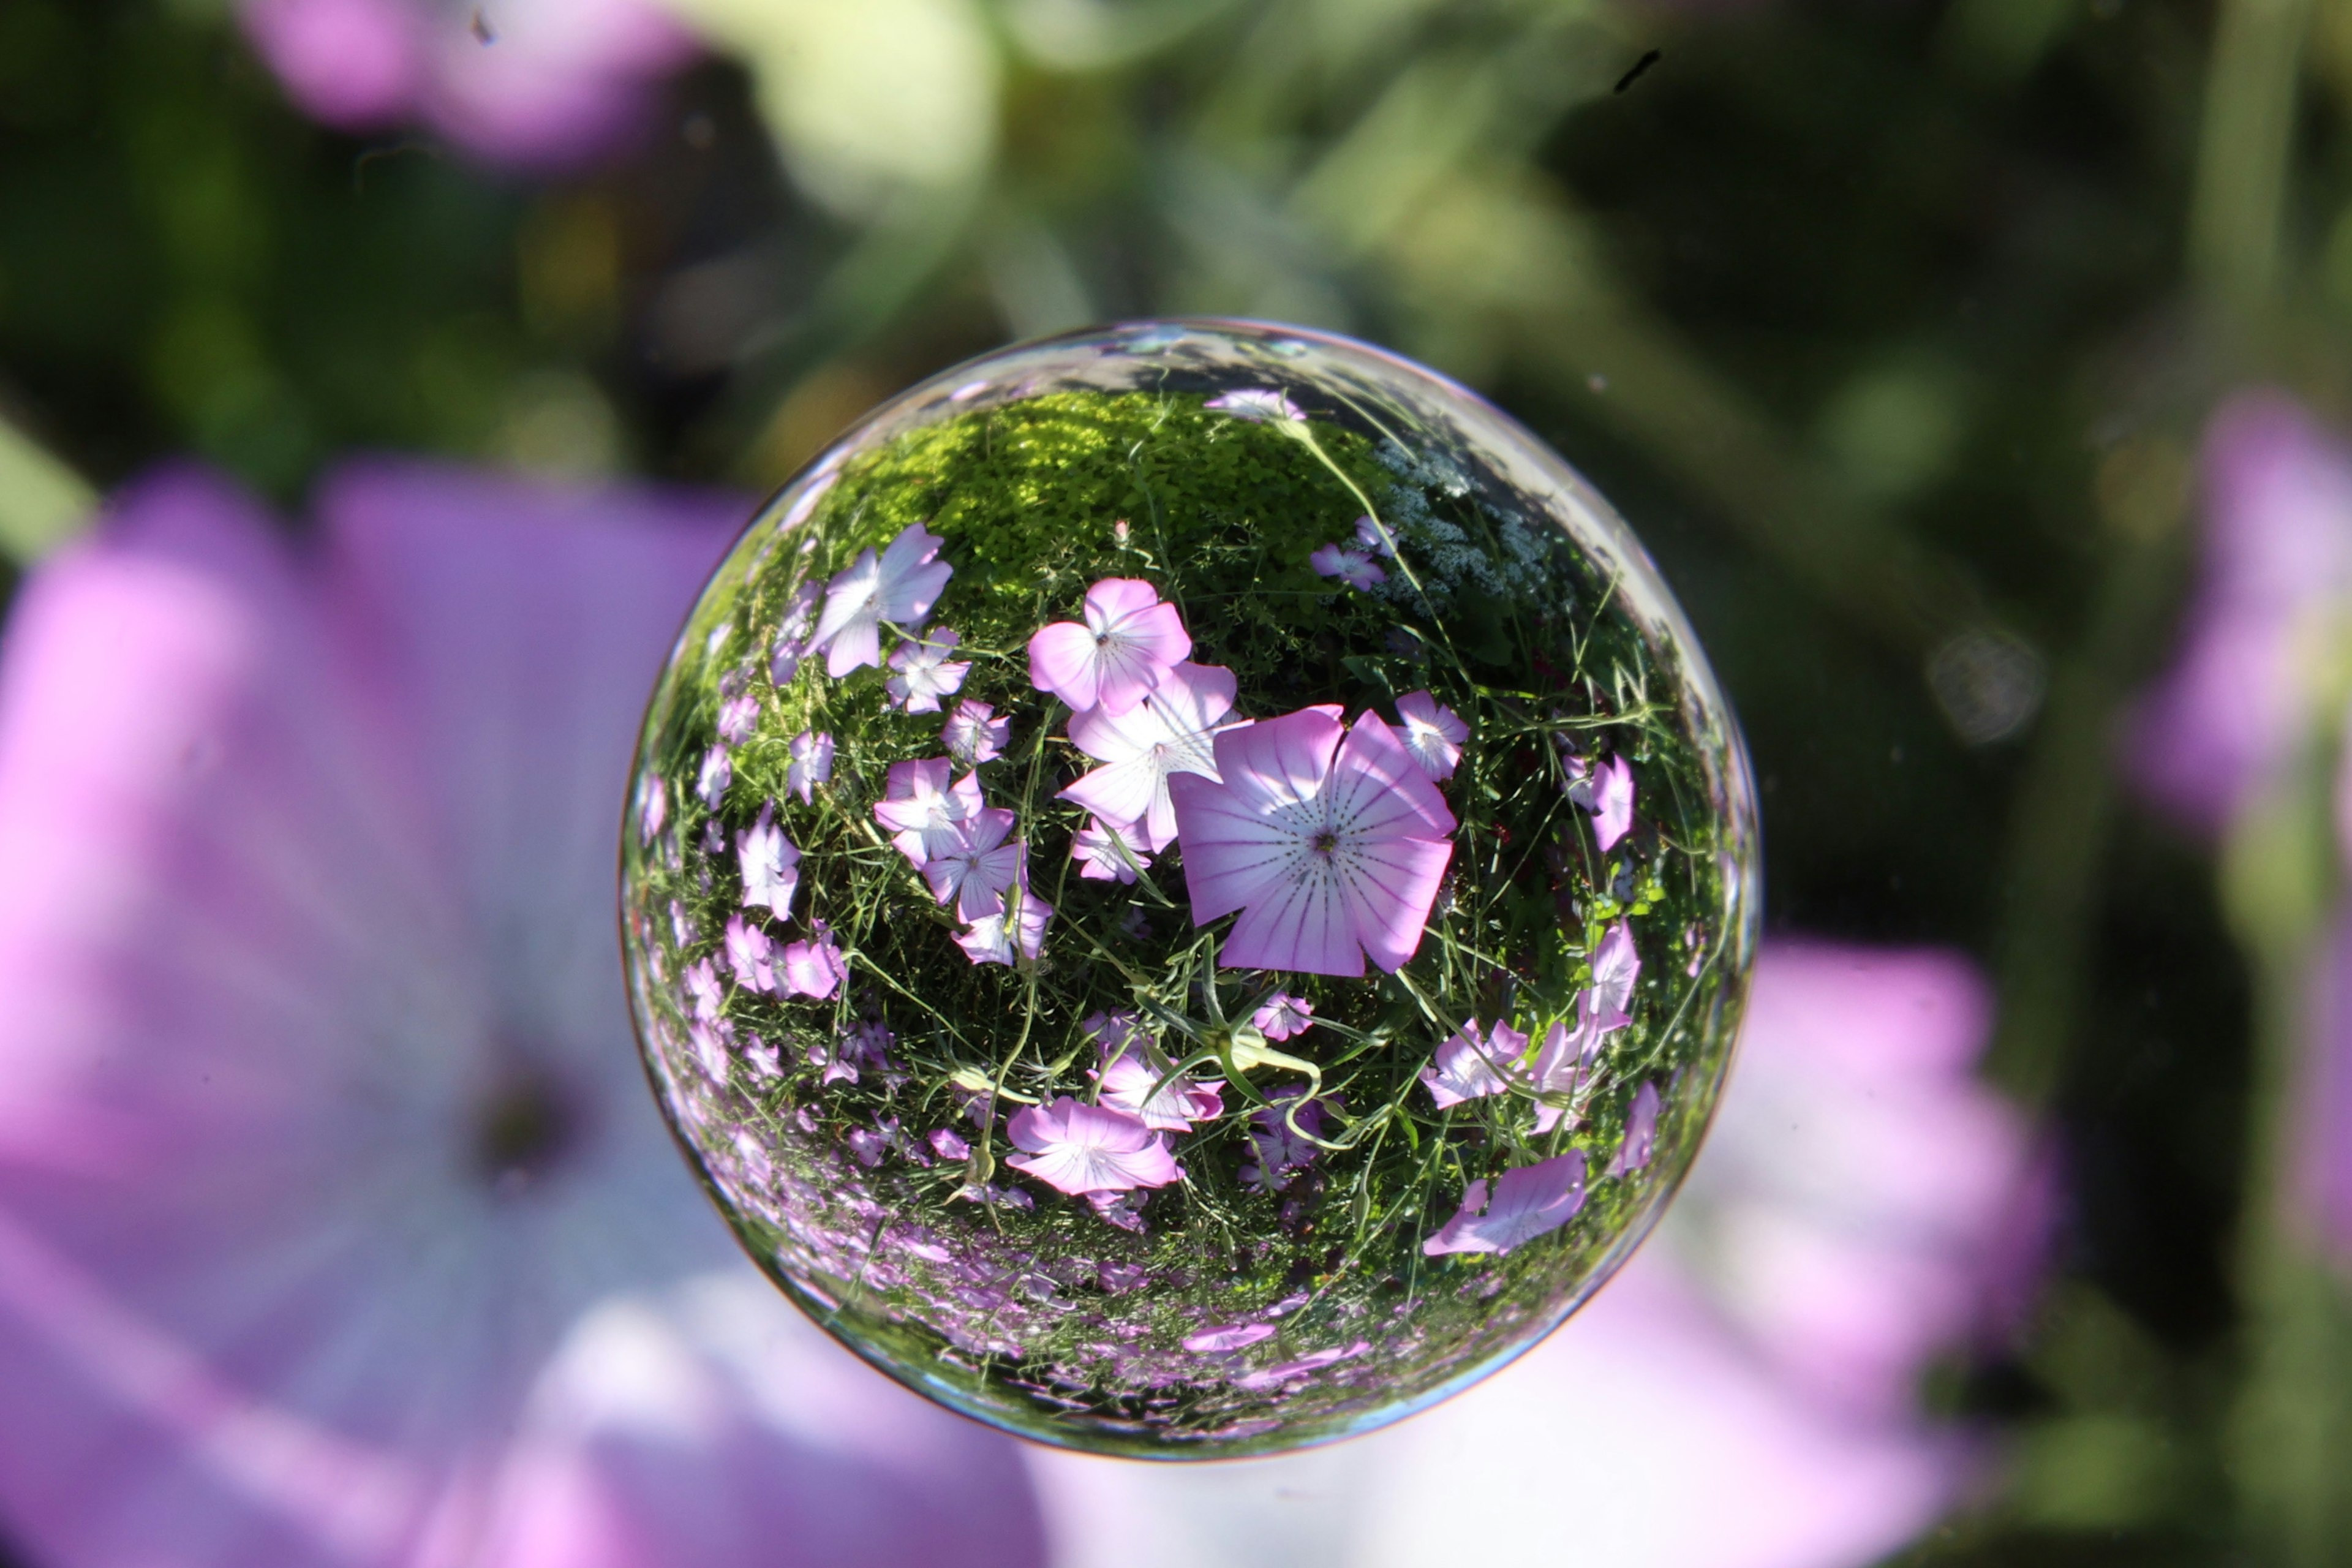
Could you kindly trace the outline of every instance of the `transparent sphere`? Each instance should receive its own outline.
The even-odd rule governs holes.
[[[665,1110],[750,1254],[817,1322],[909,1388],[1011,1431],[1075,1448],[1157,1458],[1261,1454],[1370,1429],[1465,1386],[1534,1344],[1601,1285],[1651,1226],[1692,1159],[1726,1073],[1757,931],[1756,816],[1741,740],[1691,632],[1638,543],[1600,495],[1514,422],[1433,373],[1347,339],[1249,324],[1175,321],[1096,331],[1003,351],[936,378],[882,406],[798,476],[756,518],[701,595],[648,708],[623,857],[625,944],[641,1042]]]

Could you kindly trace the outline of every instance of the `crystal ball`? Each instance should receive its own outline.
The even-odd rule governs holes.
[[[1367,1431],[1495,1371],[1562,1322],[1630,1255],[1690,1164],[1726,1075],[1757,934],[1759,871],[1753,788],[1738,731],[1685,620],[1630,530],[1591,486],[1511,418],[1429,370],[1343,337],[1242,322],[1174,321],[1091,331],[1002,351],[931,379],[877,409],[803,469],[752,521],[701,594],[649,700],[622,838],[624,935],[638,1036],[658,1100],[729,1224],[775,1284],[848,1348],[921,1394],[1017,1434],[1080,1450],[1157,1458],[1257,1455]]]

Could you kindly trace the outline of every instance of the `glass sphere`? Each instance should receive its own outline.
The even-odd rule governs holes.
[[[1738,732],[1687,625],[1633,536],[1593,489],[1511,419],[1440,376],[1360,342],[1300,330],[1187,320],[1093,331],[1003,351],[935,378],[879,408],[803,470],[755,519],[702,593],[649,704],[623,847],[625,942],[640,1040],[665,1111],[749,1253],[820,1325],[911,1389],[1013,1432],[1077,1449],[1160,1458],[1257,1455],[1364,1431],[1430,1404],[1525,1352],[1596,1289],[1647,1231],[1693,1157],[1725,1076],[1757,932],[1753,791]]]

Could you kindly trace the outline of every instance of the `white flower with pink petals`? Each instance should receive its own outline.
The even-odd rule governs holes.
[[[1137,1116],[1154,1131],[1191,1132],[1196,1121],[1213,1120],[1222,1114],[1222,1081],[1197,1081],[1185,1075],[1175,1076],[1154,1092],[1166,1072],[1140,1050],[1127,1050],[1109,1062],[1098,1074],[1098,1101]]]
[[[1527,1241],[1561,1227],[1581,1209],[1585,1196],[1586,1159],[1582,1152],[1572,1152],[1532,1165],[1507,1170],[1491,1187],[1484,1179],[1469,1182],[1460,1209],[1445,1226],[1423,1242],[1423,1254],[1433,1257],[1452,1253],[1506,1253]]]
[[[1499,1019],[1489,1032],[1474,1017],[1437,1049],[1431,1065],[1417,1075],[1438,1108],[1506,1092],[1510,1085],[1507,1075],[1525,1051],[1528,1037]]]
[[[1057,622],[1040,628],[1028,644],[1033,684],[1080,713],[1098,707],[1114,715],[1129,712],[1160,683],[1163,674],[1190,657],[1192,641],[1174,605],[1162,603],[1151,584],[1139,579],[1111,578],[1097,582],[1086,594],[1083,622]]]
[[[1244,388],[1225,393],[1204,401],[1204,408],[1227,414],[1254,423],[1273,420],[1304,422],[1306,414],[1280,390],[1273,388]]]
[[[1065,1095],[1047,1106],[1026,1107],[1011,1118],[1006,1133],[1021,1152],[1008,1157],[1006,1163],[1064,1193],[1075,1195],[1160,1187],[1179,1179],[1182,1173],[1164,1143],[1139,1117],[1117,1108],[1085,1104]]]
[[[950,784],[953,764],[949,758],[936,758],[893,763],[887,775],[885,798],[872,808],[876,819],[893,832],[893,843],[919,871],[935,856],[950,853],[960,841],[962,825],[982,810],[982,798],[975,775],[970,773]]]
[[[1339,579],[1359,591],[1368,590],[1386,581],[1386,573],[1364,552],[1346,548],[1337,543],[1326,543],[1310,553],[1307,563],[1321,576]]]
[[[1218,958],[1222,966],[1286,970],[1360,977],[1365,954],[1392,973],[1414,954],[1452,852],[1456,822],[1439,793],[1384,721],[1368,711],[1348,729],[1330,711],[1318,707],[1221,732],[1213,747],[1221,783],[1186,773],[1169,780],[1195,925],[1240,910]]]
[[[1014,885],[1025,864],[1025,844],[1020,840],[1005,841],[1016,817],[1011,810],[984,807],[959,826],[957,837],[951,847],[929,858],[921,871],[940,904],[954,901],[958,919],[969,923],[1003,913],[1003,891]]]
[[[1130,885],[1136,882],[1141,870],[1150,867],[1150,857],[1139,845],[1130,840],[1119,826],[1108,824],[1095,816],[1074,837],[1072,856],[1082,863],[1081,879],[1115,881]]]
[[[943,726],[941,742],[952,760],[969,769],[1001,755],[1009,738],[1010,719],[996,717],[992,704],[967,700],[960,701]]]
[[[1213,745],[1216,734],[1243,721],[1231,718],[1237,682],[1230,668],[1185,662],[1165,672],[1158,688],[1137,709],[1116,716],[1099,709],[1072,716],[1069,739],[1081,752],[1103,763],[1061,793],[1156,854],[1176,839],[1177,826],[1169,792],[1169,778],[1177,773],[1198,774],[1213,781],[1218,778]]]
[[[1403,745],[1432,780],[1442,782],[1450,778],[1458,765],[1463,742],[1468,738],[1468,726],[1453,710],[1438,703],[1428,690],[1409,693],[1396,700]]]
[[[971,667],[969,661],[950,661],[949,656],[960,643],[960,633],[941,627],[919,639],[906,641],[891,653],[888,662],[893,673],[885,683],[890,697],[910,712],[934,712],[940,710],[940,699],[959,690]]]
[[[870,546],[829,583],[824,607],[805,652],[826,650],[828,673],[838,679],[857,668],[880,665],[879,627],[884,621],[910,631],[919,628],[953,572],[948,564],[936,559],[943,541],[917,523],[907,526],[879,556]]]
[[[764,804],[754,825],[739,835],[738,854],[744,907],[766,907],[781,919],[789,919],[790,906],[797,889],[800,853],[774,819],[773,802]]]
[[[814,786],[830,781],[835,757],[835,742],[831,733],[804,731],[791,742],[787,782],[787,791],[798,795],[804,804],[812,803]]]

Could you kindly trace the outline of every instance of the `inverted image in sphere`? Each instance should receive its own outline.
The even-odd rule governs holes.
[[[843,437],[762,510],[706,588],[654,691],[622,845],[625,936],[641,1043],[667,1114],[751,1255],[818,1323],[907,1385],[983,1421],[1071,1448],[1166,1458],[1261,1454],[1370,1429],[1467,1384],[1532,1345],[1599,1287],[1647,1231],[1693,1157],[1727,1070],[1757,929],[1756,813],[1738,733],[1689,628],[1633,533],[1590,486],[1508,417],[1429,371],[1344,338],[1254,324],[1176,321],[1090,331],[1000,352],[913,388]]]

